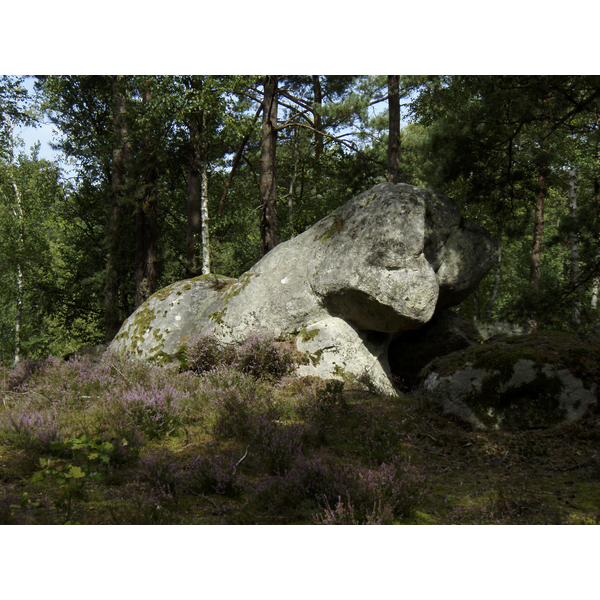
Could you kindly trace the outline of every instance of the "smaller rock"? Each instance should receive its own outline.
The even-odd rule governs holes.
[[[582,341],[575,336],[561,333],[538,333],[493,341],[456,352],[433,361],[422,371],[423,385],[429,396],[442,404],[446,412],[459,415],[479,429],[513,429],[554,428],[579,420],[591,406],[597,405],[597,392],[600,381],[600,346]]]

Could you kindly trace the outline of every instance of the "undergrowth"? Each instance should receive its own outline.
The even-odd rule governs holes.
[[[503,479],[494,462],[515,454],[506,437],[482,434],[449,419],[420,397],[382,398],[352,382],[293,377],[296,357],[290,348],[271,339],[252,336],[237,349],[220,347],[210,336],[198,336],[180,353],[178,364],[159,366],[107,353],[97,362],[77,355],[70,360],[27,361],[3,372],[0,413],[0,524],[285,524],[518,523],[541,522],[599,522],[600,494],[597,486],[585,486],[569,500],[581,501],[582,509],[552,500],[547,483],[527,474],[527,465]],[[582,446],[597,439],[590,424],[584,433],[573,432],[573,443]],[[576,471],[566,469],[565,486],[579,484]],[[522,460],[531,462],[531,452],[525,457],[525,442],[520,438]]]

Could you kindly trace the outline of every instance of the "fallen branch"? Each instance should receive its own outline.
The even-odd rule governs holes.
[[[232,475],[235,475],[238,467],[247,457],[249,453],[249,446],[247,446],[246,449],[245,453],[238,461],[234,466],[232,470]]]

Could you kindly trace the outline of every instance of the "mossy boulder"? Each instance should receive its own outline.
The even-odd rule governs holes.
[[[445,411],[461,416],[478,428],[489,429],[517,429],[554,428],[579,420],[591,406],[597,405],[597,393],[600,383],[600,345],[563,333],[541,332],[535,334],[503,338],[468,348],[434,360],[421,373],[423,385],[429,396],[442,404]]]
[[[436,312],[459,303],[472,291],[497,259],[497,245],[484,230],[462,218],[458,203],[431,190],[404,184],[382,183],[348,201],[333,213],[296,237],[276,246],[237,280],[230,280],[223,289],[208,276],[178,283],[158,292],[129,317],[111,345],[111,349],[147,359],[162,359],[176,354],[186,338],[197,333],[212,333],[222,345],[241,344],[251,334],[272,335],[279,341],[294,341],[307,360],[299,369],[302,375],[315,375],[326,379],[345,376],[366,377],[370,386],[385,394],[397,394],[388,364],[388,345],[397,332],[416,329],[428,322]]]

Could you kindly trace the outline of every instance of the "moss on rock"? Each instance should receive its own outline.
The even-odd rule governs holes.
[[[477,426],[486,428],[523,429],[555,427],[578,418],[591,403],[597,403],[595,393],[599,386],[600,347],[568,333],[545,332],[502,339],[465,349],[432,361],[421,373],[425,386],[444,406],[447,411],[461,414]]]

